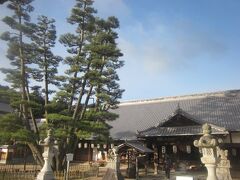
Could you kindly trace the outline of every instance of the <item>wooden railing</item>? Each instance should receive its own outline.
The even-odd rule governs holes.
[[[40,167],[35,167],[30,165],[26,165],[24,169],[22,165],[0,165],[0,180],[27,180],[32,180],[36,179],[36,177],[40,170]],[[73,163],[74,164],[70,164],[70,170],[69,168],[68,178],[69,180],[74,179],[74,180],[87,179],[92,177],[96,177],[98,176],[99,168],[97,165],[79,164]],[[54,172],[55,178],[57,180],[65,180],[65,179],[67,175],[66,171],[61,171],[57,172]]]

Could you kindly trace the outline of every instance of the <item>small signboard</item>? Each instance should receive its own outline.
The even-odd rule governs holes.
[[[72,153],[68,153],[67,155],[66,153],[66,160],[69,161],[73,161],[73,154]]]
[[[162,153],[166,153],[166,147],[164,146],[162,146]]]
[[[187,176],[176,176],[176,180],[193,180],[193,177]]]

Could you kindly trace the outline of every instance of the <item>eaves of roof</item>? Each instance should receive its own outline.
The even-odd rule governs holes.
[[[154,137],[177,136],[181,136],[198,135],[203,135],[202,128],[202,126],[185,126],[181,127],[154,127],[148,130],[142,131],[139,132],[137,136],[140,137]],[[223,128],[213,125],[210,124],[212,128],[212,134],[228,134],[230,133]]]
[[[138,141],[127,141],[122,144],[118,146],[118,150],[119,150],[125,147],[129,147],[132,148],[141,153],[153,153],[153,150],[150,149],[145,146],[142,142]]]

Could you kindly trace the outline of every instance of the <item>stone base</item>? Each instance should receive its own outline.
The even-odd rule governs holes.
[[[107,171],[103,177],[102,180],[124,180],[124,177],[119,173],[115,173],[117,172],[113,169],[108,168]]]
[[[207,169],[208,173],[207,180],[218,180],[216,174],[216,165],[214,164],[205,164],[205,166]]]
[[[48,171],[44,172],[40,172],[37,177],[36,180],[55,180],[55,179],[54,175],[52,171]]]

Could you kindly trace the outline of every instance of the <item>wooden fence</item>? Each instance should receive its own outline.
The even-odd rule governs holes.
[[[31,167],[31,165],[28,165],[24,168],[20,165],[12,167],[12,165],[0,165],[0,180],[32,180],[36,179],[37,174],[39,173],[40,169],[39,167]],[[70,164],[69,172],[68,175],[68,179],[71,180],[75,180],[86,179],[96,177],[98,176],[99,168],[97,165],[79,164]],[[57,180],[65,180],[67,175],[65,171],[60,171],[62,172],[54,172],[55,178]]]

